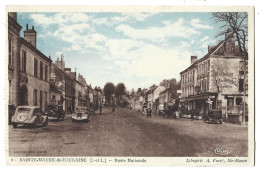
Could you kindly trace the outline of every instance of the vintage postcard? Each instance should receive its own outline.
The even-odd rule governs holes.
[[[110,166],[253,166],[255,152],[254,119],[254,7],[179,7],[165,6],[161,7],[131,6],[112,7],[98,6],[6,6],[6,80],[6,139],[6,165],[63,165]]]

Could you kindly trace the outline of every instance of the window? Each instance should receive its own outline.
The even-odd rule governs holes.
[[[48,101],[47,96],[47,92],[45,92],[45,108],[47,105],[47,99]]]
[[[208,59],[208,72],[210,69],[210,61]]]
[[[236,98],[236,105],[240,105],[242,102],[242,98]]]
[[[22,69],[21,70],[26,73],[26,51],[23,50],[22,53],[22,67],[21,65]]]
[[[241,93],[244,89],[243,87],[244,85],[244,79],[239,79],[239,90]]]
[[[48,81],[48,65],[45,65],[45,81]]]
[[[40,79],[43,79],[43,64],[44,63],[40,62]]]
[[[33,94],[33,105],[36,106],[37,106],[37,91],[38,90],[34,89]]]
[[[9,54],[9,58],[8,65],[11,66],[12,66],[13,61],[12,60],[12,43],[11,39],[9,39],[8,50]]]
[[[56,96],[54,95],[52,95],[52,99],[56,99]]]
[[[43,95],[41,90],[40,92],[40,108],[42,111],[43,105],[42,107],[43,102],[42,98],[43,100]]]
[[[35,57],[34,62],[34,76],[37,77],[38,75],[38,61]]]

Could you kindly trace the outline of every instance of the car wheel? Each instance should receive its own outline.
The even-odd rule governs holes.
[[[17,128],[17,124],[13,124],[13,128]]]

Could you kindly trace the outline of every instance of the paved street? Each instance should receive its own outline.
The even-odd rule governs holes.
[[[140,113],[133,110],[117,108],[115,114],[111,114],[111,109],[104,108],[102,115],[93,115],[88,123],[72,123],[71,116],[66,116],[65,121],[50,121],[47,127],[38,126],[37,128],[33,128],[19,127],[15,129],[9,125],[9,138],[10,156],[149,156],[204,156],[221,156],[214,153],[216,148],[231,151],[229,156],[247,156],[248,143],[247,132],[248,128],[226,123],[221,124],[207,124],[200,120],[180,119],[169,119],[159,116],[152,116],[152,118],[147,118]]]

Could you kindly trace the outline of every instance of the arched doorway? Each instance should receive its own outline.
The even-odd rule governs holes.
[[[23,85],[20,89],[20,105],[28,105],[28,91],[27,86]]]

